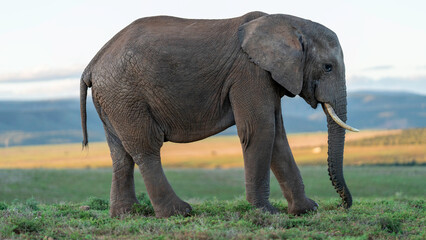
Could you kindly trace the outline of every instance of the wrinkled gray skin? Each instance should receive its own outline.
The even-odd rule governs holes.
[[[134,163],[138,166],[157,217],[166,217],[178,214],[188,215],[192,207],[177,196],[164,175],[160,158],[160,148],[165,141],[182,143],[196,141],[218,133],[232,125],[236,124],[243,151],[245,174],[246,198],[252,205],[272,213],[278,212],[269,202],[270,183],[270,168],[275,175],[288,202],[288,213],[299,214],[316,209],[318,205],[306,196],[302,179],[287,140],[282,118],[280,98],[286,95],[292,97],[299,95],[315,109],[319,103],[329,103],[342,120],[346,122],[346,101],[345,74],[342,51],[335,33],[319,24],[289,15],[270,15],[259,12],[253,12],[237,18],[221,20],[193,20],[162,16],[139,19],[125,28],[112,38],[97,54],[84,71],[81,82],[81,110],[84,139],[83,144],[87,146],[86,113],[86,102],[87,88],[91,87],[95,106],[104,125],[113,163],[113,173],[110,200],[111,205],[110,214],[116,216],[129,211],[136,200],[134,186]],[[346,208],[351,206],[351,196],[344,181],[342,168],[345,130],[336,124],[327,115],[329,136],[329,171],[332,182],[341,197]]]

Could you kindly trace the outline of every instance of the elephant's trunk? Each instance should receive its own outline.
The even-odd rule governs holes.
[[[328,136],[328,169],[331,181],[336,190],[339,194],[343,201],[343,206],[347,208],[351,207],[352,203],[352,198],[349,190],[345,182],[343,171],[343,157],[344,151],[345,133],[345,129],[342,127],[332,118],[330,113],[326,111],[325,103],[323,106],[324,110],[327,116]],[[337,100],[334,105],[338,118],[345,122],[347,118],[346,113],[346,106],[347,102],[345,93],[345,96]]]

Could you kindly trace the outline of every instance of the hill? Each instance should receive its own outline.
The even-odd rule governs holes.
[[[28,102],[24,101],[0,101],[0,147],[22,145],[30,145],[80,142],[82,138],[80,123],[79,99],[67,99],[65,100],[37,101]],[[426,96],[408,93],[394,92],[354,92],[348,94],[348,124],[361,129],[400,129],[420,127],[426,127]],[[302,98],[283,98],[283,112],[286,129],[288,133],[327,131],[325,116],[320,106],[316,109],[312,109]],[[104,141],[105,137],[101,123],[89,97],[87,100],[89,141]],[[235,135],[237,130],[234,126],[224,131],[220,135]]]
[[[400,129],[426,127],[426,96],[409,93],[397,92],[353,92],[348,94],[348,124],[360,129]],[[283,106],[283,114],[286,128],[288,132],[302,132],[327,131],[325,116],[320,106],[315,110],[309,107],[302,98],[298,97],[293,99],[285,98]]]
[[[39,101],[0,101],[0,146],[31,145],[45,144],[64,143],[81,142],[82,137],[81,128],[79,99],[65,99],[63,100]],[[91,141],[104,141],[105,139],[101,121],[99,119],[96,111],[90,99],[87,104],[88,120],[88,128]]]

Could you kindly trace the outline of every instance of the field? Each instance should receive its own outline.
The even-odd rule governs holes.
[[[79,204],[64,203],[47,205],[39,203],[33,199],[22,202],[15,202],[11,204],[0,204],[0,239],[7,239],[21,238],[26,239],[342,239],[425,239],[426,235],[424,227],[426,223],[425,210],[425,203],[423,199],[392,198],[369,200],[356,200],[354,205],[349,211],[339,208],[336,200],[318,201],[321,207],[318,211],[301,216],[292,216],[285,214],[287,205],[279,200],[271,203],[283,213],[272,215],[256,210],[244,200],[239,199],[231,201],[207,201],[193,204],[192,216],[186,218],[177,216],[166,219],[156,219],[153,215],[153,211],[145,195],[139,195],[141,204],[133,206],[132,214],[126,215],[119,219],[111,219],[108,214],[108,202],[101,199],[93,198]]]
[[[329,182],[325,166],[302,166],[301,170],[308,195],[320,204],[319,211],[302,216],[293,216],[286,214],[287,204],[281,194],[276,180],[271,178],[271,196],[273,205],[280,210],[280,214],[272,215],[253,209],[244,199],[243,169],[168,169],[166,174],[178,194],[193,206],[191,217],[174,217],[167,219],[158,219],[154,217],[153,210],[146,196],[140,174],[136,173],[136,188],[141,204],[133,207],[132,213],[124,216],[120,219],[111,219],[108,214],[108,199],[111,169],[65,169],[61,170],[47,169],[30,170],[8,169],[0,170],[1,193],[0,210],[0,239],[187,239],[331,239],[340,238],[363,239],[425,239],[426,212],[424,179],[426,175],[426,167],[418,166],[346,166],[345,171],[346,179],[354,197],[354,203],[350,211],[338,207],[340,200]]]
[[[399,130],[363,131],[359,133],[348,133],[345,151],[345,165],[379,164],[426,164],[426,129],[413,129],[411,130]],[[69,144],[0,148],[0,168],[87,168],[110,167],[111,163],[107,143],[89,143],[89,149],[82,151],[81,144]],[[161,151],[163,166],[170,168],[243,168],[242,150],[237,136],[222,136],[209,138],[205,140],[187,144],[165,143]],[[327,147],[327,133],[311,133],[307,134],[289,134],[289,142],[298,165],[326,165]]]
[[[42,203],[79,202],[86,200],[90,196],[108,199],[111,180],[111,169],[73,169],[52,170],[48,169],[30,170],[2,169],[0,173],[0,181],[2,185],[0,189],[0,201],[12,202],[15,198],[23,200],[33,197]],[[355,198],[373,198],[403,196],[408,197],[426,197],[426,190],[424,186],[426,174],[426,167],[412,166],[401,167],[391,166],[347,166],[344,170],[347,183]],[[187,200],[199,201],[216,199],[221,200],[232,200],[236,197],[244,196],[244,173],[242,169],[169,169],[165,171],[168,178],[178,195]],[[307,194],[316,199],[338,198],[330,182],[327,171],[326,166],[304,166],[300,168],[304,181]],[[277,181],[271,176],[271,199],[283,200]],[[145,192],[143,181],[139,172],[135,172],[136,192]]]
[[[426,173],[426,129],[367,131],[357,134],[348,134],[345,150],[345,177],[354,198],[354,205],[349,211],[337,207],[340,201],[329,180],[326,164],[327,133],[300,134],[290,135],[289,140],[303,177],[307,194],[321,205],[317,212],[297,217],[286,214],[287,204],[282,195],[276,180],[271,177],[271,200],[282,213],[275,215],[266,214],[252,208],[244,199],[244,177],[242,155],[238,137],[217,137],[190,144],[178,144],[166,143],[162,151],[166,174],[177,194],[193,206],[192,216],[185,218],[156,219],[146,195],[141,175],[135,170],[136,191],[141,201],[141,205],[135,205],[132,213],[120,219],[111,219],[108,215],[108,200],[111,177],[111,160],[105,143],[91,143],[89,151],[81,151],[81,144],[0,148],[0,221],[0,239],[22,238],[27,239],[179,239],[271,239],[302,238],[315,239],[344,238],[367,239],[426,239],[424,227],[426,223],[425,203],[426,191],[425,185]]]

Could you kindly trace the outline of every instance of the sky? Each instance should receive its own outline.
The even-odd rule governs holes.
[[[426,13],[426,0],[386,1],[377,0],[337,1],[328,1],[306,0],[302,1],[272,0],[255,1],[249,0],[218,0],[212,1],[190,0],[138,0],[122,0],[118,1],[96,0],[52,1],[48,0],[26,1],[4,1],[0,10],[0,100],[29,100],[70,98],[79,96],[79,80],[81,73],[99,49],[117,32],[138,18],[160,15],[169,15],[187,18],[214,19],[236,17],[251,11],[262,11],[270,14],[283,13],[305,18],[322,24],[333,30],[338,36],[344,52],[348,91],[366,90],[407,91],[426,95]]]

